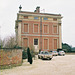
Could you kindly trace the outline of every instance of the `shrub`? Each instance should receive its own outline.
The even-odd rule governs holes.
[[[23,49],[22,55],[22,59],[26,59],[27,57],[27,52],[24,50]]]

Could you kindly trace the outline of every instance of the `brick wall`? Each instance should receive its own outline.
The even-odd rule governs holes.
[[[11,65],[15,65],[13,64],[17,65],[21,65],[22,63],[22,49],[0,49],[0,66]]]

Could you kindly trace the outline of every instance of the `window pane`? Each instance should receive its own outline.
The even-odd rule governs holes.
[[[53,26],[54,30],[53,28],[55,34],[57,34],[57,26]]]
[[[38,19],[38,17],[34,17],[34,19]]]
[[[54,39],[54,49],[57,49],[57,39]]]
[[[53,18],[53,21],[57,21],[57,18]]]
[[[45,17],[44,20],[48,20],[49,19]]]
[[[48,48],[48,39],[44,39],[44,49],[47,50]]]
[[[44,25],[44,33],[48,33],[48,25]]]
[[[34,39],[34,45],[38,45],[38,39]]]
[[[23,40],[23,47],[28,47],[28,40],[29,39],[25,38]]]
[[[24,24],[24,32],[28,32],[28,24]]]
[[[38,24],[34,24],[34,32],[37,33],[38,33]]]
[[[28,16],[24,16],[24,19],[28,19]]]

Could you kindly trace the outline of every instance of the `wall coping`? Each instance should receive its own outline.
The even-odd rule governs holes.
[[[0,50],[3,49],[9,50],[10,49],[12,50],[17,49],[19,50],[23,48],[21,47],[22,48],[0,48]]]

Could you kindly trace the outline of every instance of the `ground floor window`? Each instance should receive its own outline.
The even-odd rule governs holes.
[[[54,39],[54,49],[57,49],[57,39]]]
[[[28,38],[23,38],[23,45],[24,47],[28,47]]]
[[[44,39],[44,50],[48,50],[48,44],[49,46],[48,42],[48,39]]]
[[[34,39],[34,45],[38,45],[38,39]]]

